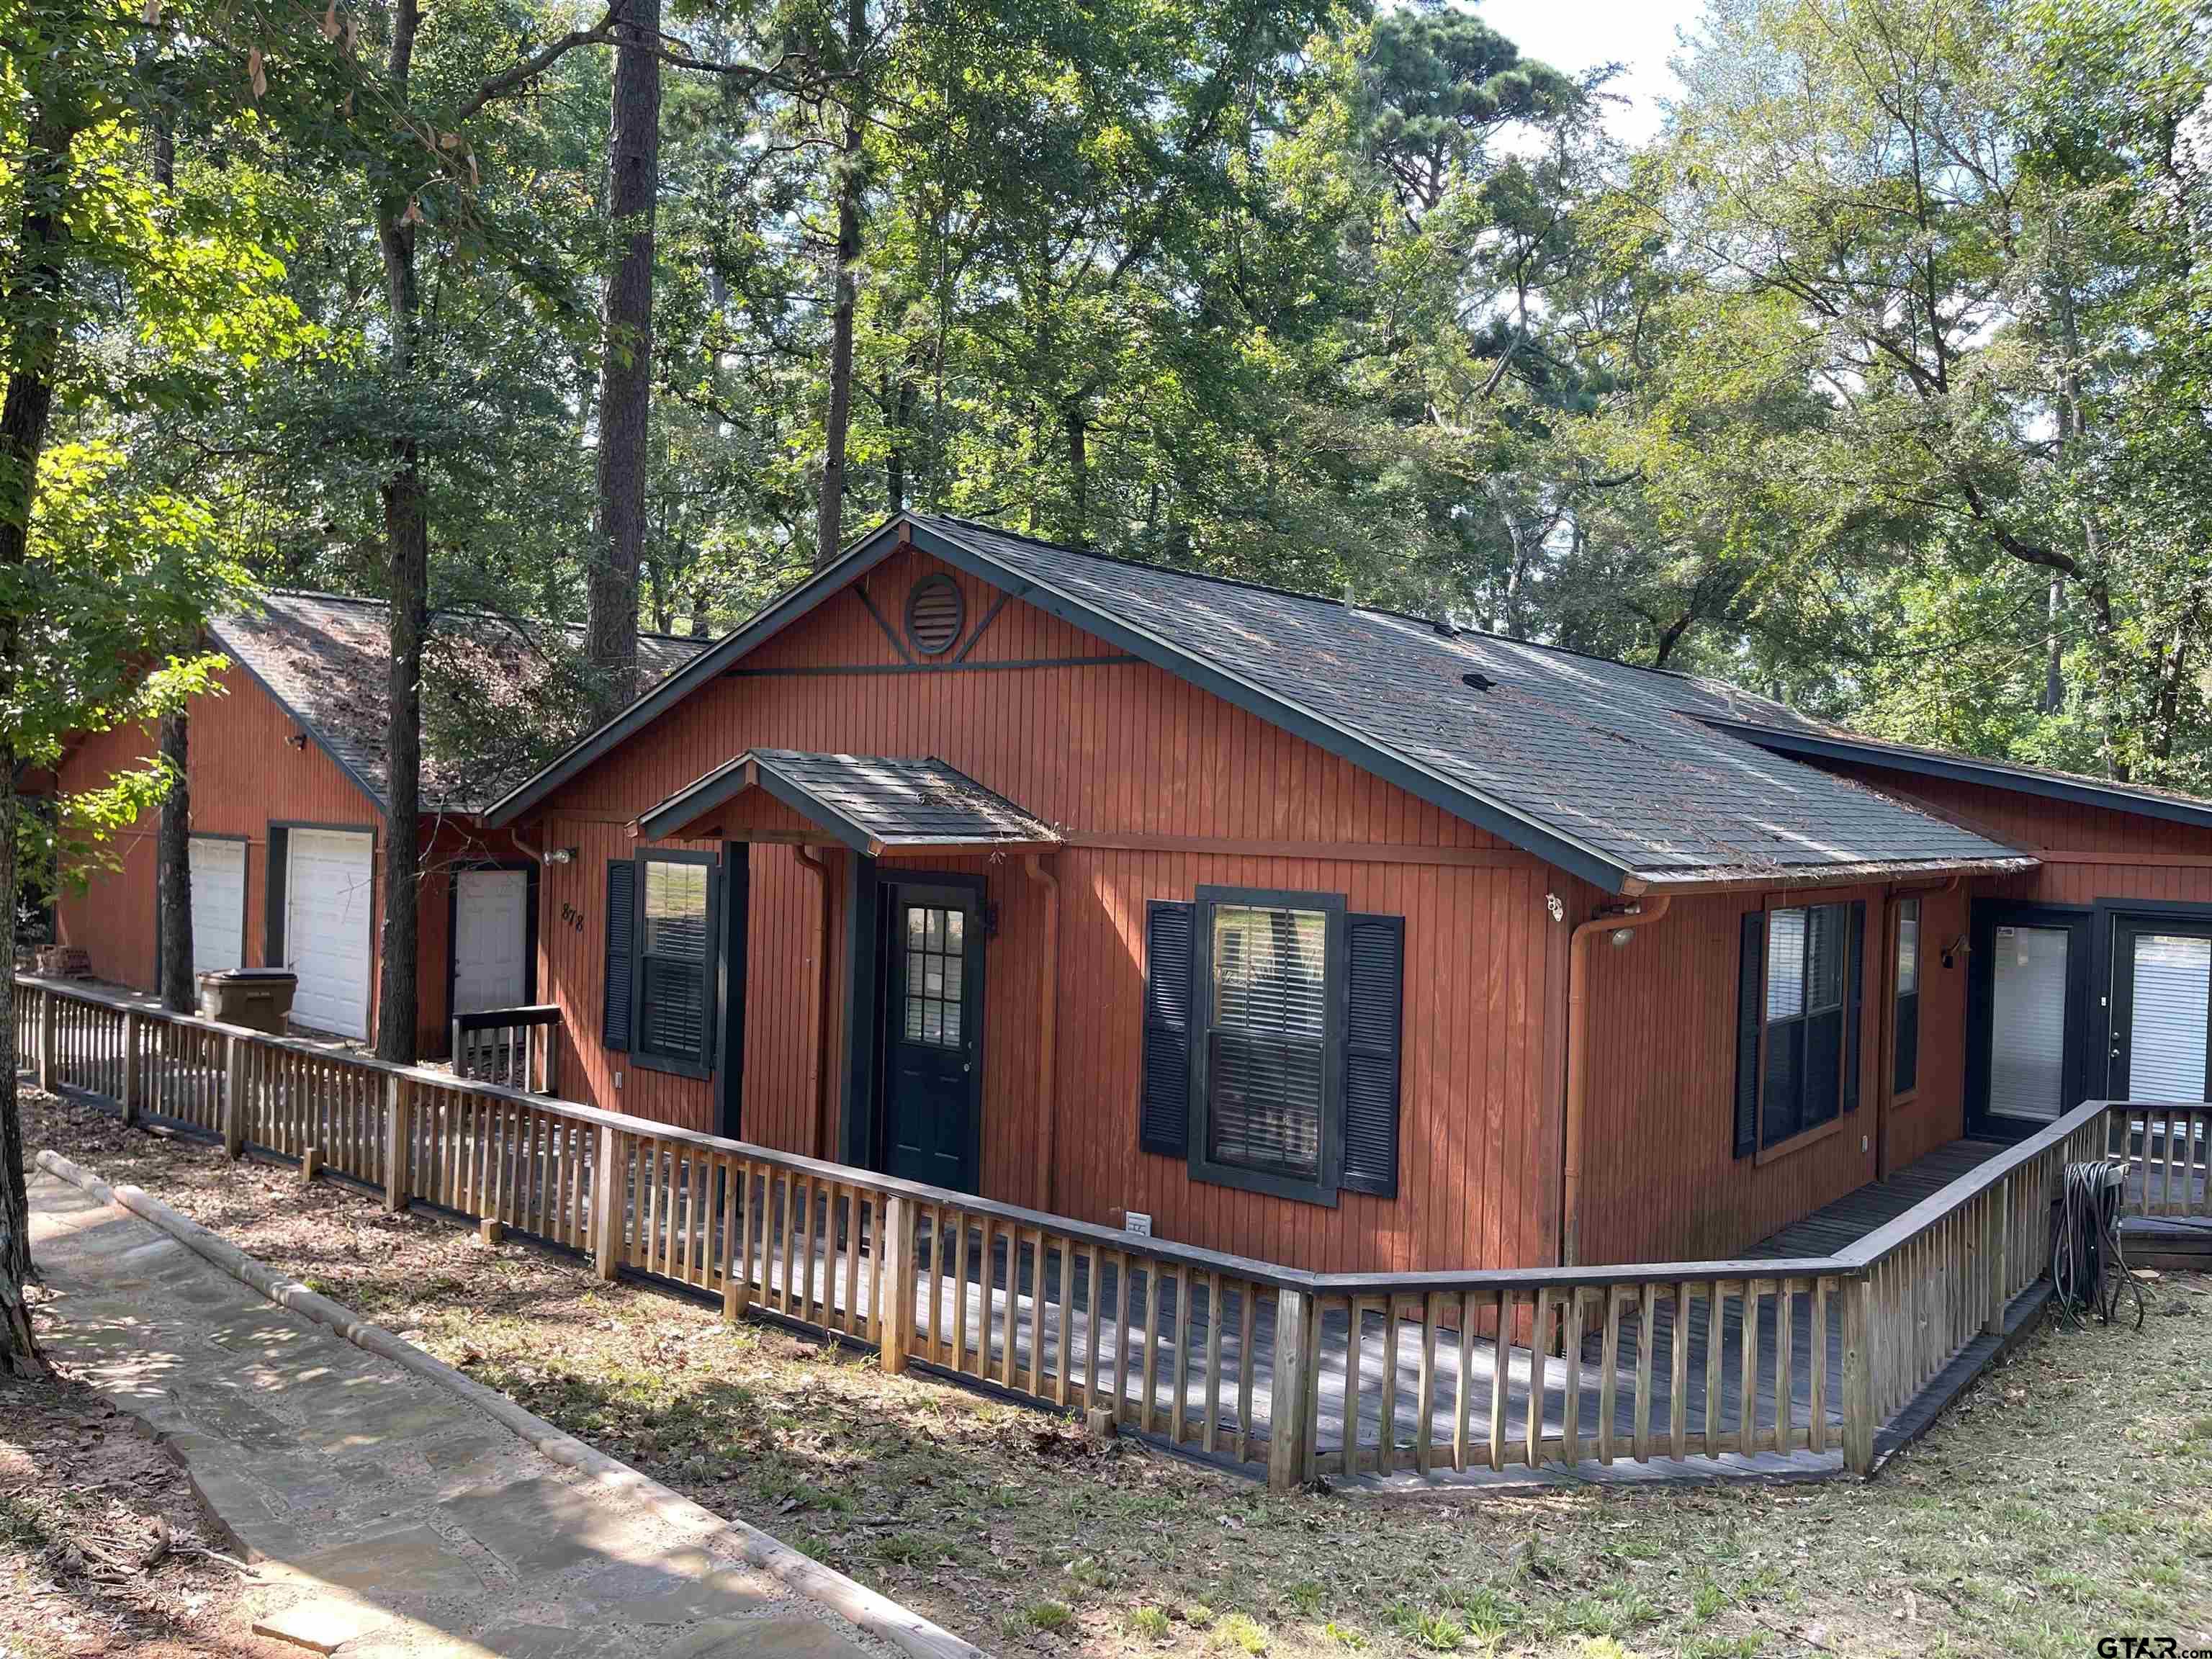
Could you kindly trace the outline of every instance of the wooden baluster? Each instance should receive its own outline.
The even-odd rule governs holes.
[[[1076,1266],[1075,1247],[1072,1239],[1061,1238],[1059,1249],[1060,1275],[1057,1402],[1064,1407],[1080,1396],[1074,1379],[1074,1311],[1073,1291]]]
[[[1638,1335],[1638,1358],[1633,1425],[1633,1457],[1639,1462],[1650,1462],[1652,1454],[1651,1424],[1657,1296],[1657,1284],[1647,1280],[1640,1289]]]
[[[1829,1279],[1824,1276],[1814,1279],[1812,1288],[1809,1364],[1808,1448],[1817,1455],[1825,1450],[1827,1436],[1826,1422],[1829,1317],[1828,1304]]]
[[[1530,1382],[1528,1392],[1528,1419],[1524,1433],[1526,1461],[1532,1468],[1541,1465],[1545,1401],[1547,1391],[1546,1373],[1552,1308],[1549,1287],[1540,1286],[1535,1291],[1530,1345]]]
[[[1510,1376],[1510,1352],[1513,1326],[1517,1315],[1517,1298],[1513,1291],[1503,1288],[1495,1293],[1495,1336],[1493,1340],[1487,1447],[1487,1466],[1495,1471],[1504,1468]]]
[[[1472,1401],[1476,1310],[1474,1294],[1463,1291],[1458,1296],[1457,1310],[1459,1340],[1458,1361],[1453,1414],[1454,1424],[1451,1444],[1452,1467],[1455,1472],[1464,1472],[1468,1467],[1468,1449]]]
[[[1582,1354],[1585,1290],[1577,1285],[1565,1291],[1565,1326],[1561,1346],[1564,1363],[1563,1431],[1565,1462],[1571,1468],[1582,1461],[1579,1430],[1579,1409],[1583,1380]]]
[[[1786,1456],[1791,1452],[1795,1411],[1794,1393],[1794,1338],[1795,1297],[1802,1281],[1784,1279],[1777,1283],[1774,1449]]]
[[[1131,1315],[1130,1281],[1127,1251],[1115,1252],[1117,1312],[1114,1366],[1114,1411],[1116,1423],[1122,1421],[1127,1410],[1128,1346]]]
[[[1044,1328],[1042,1316],[1048,1300],[1046,1249],[1046,1236],[1041,1229],[1032,1229],[1030,1254],[1031,1284],[1030,1321],[1030,1353],[1028,1392],[1034,1397],[1043,1398]]]
[[[1209,1455],[1215,1453],[1219,1426],[1223,1300],[1221,1279],[1217,1271],[1206,1273],[1206,1297],[1205,1367],[1206,1373],[1202,1425],[1202,1449]]]
[[[914,1223],[906,1197],[893,1194],[887,1199],[882,1218],[879,1253],[884,1257],[884,1277],[892,1290],[884,1305],[879,1353],[881,1369],[894,1375],[903,1370],[914,1341],[914,1293],[915,1266],[913,1257]]]
[[[1748,1456],[1757,1450],[1759,1345],[1761,1301],[1765,1282],[1747,1278],[1743,1283],[1742,1316],[1740,1327],[1740,1407],[1738,1423],[1738,1449]]]
[[[1378,1470],[1387,1474],[1395,1468],[1399,1374],[1398,1354],[1400,1328],[1399,1312],[1395,1297],[1385,1295],[1381,1303],[1382,1322],[1382,1352],[1379,1380],[1377,1462]]]
[[[1175,1271],[1175,1349],[1171,1372],[1174,1392],[1170,1413],[1170,1442],[1179,1447],[1186,1438],[1188,1360],[1193,1275],[1184,1268]]]
[[[1421,1351],[1418,1374],[1414,1448],[1416,1469],[1425,1478],[1431,1474],[1433,1464],[1433,1442],[1432,1422],[1435,1402],[1436,1353],[1438,1328],[1438,1292],[1428,1292],[1422,1298]]]
[[[1704,1429],[1704,1452],[1709,1457],[1719,1455],[1723,1450],[1721,1428],[1725,1407],[1722,1380],[1728,1282],[1716,1279],[1708,1283],[1706,1295],[1705,1389]]]
[[[1148,1258],[1145,1263],[1146,1313],[1144,1336],[1143,1395],[1139,1421],[1142,1431],[1154,1432],[1158,1416],[1158,1365],[1161,1334],[1163,1293],[1159,1262]]]
[[[1255,1407],[1255,1322],[1258,1287],[1249,1280],[1237,1280],[1239,1317],[1237,1401],[1237,1425],[1234,1444],[1235,1461],[1241,1466],[1249,1459]]]
[[[1603,1288],[1604,1315],[1601,1334],[1598,1446],[1597,1454],[1601,1462],[1609,1466],[1614,1459],[1614,1420],[1617,1400],[1616,1374],[1620,1359],[1621,1299],[1620,1287],[1608,1285]]]

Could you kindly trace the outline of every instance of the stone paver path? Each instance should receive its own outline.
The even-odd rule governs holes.
[[[76,1376],[161,1434],[256,1571],[246,1589],[258,1628],[310,1650],[368,1659],[496,1655],[513,1659],[884,1659],[894,1650],[757,1571],[713,1553],[675,1521],[592,1489],[462,1401],[270,1302],[147,1223],[40,1170],[31,1176],[33,1252],[52,1297],[50,1351]]]

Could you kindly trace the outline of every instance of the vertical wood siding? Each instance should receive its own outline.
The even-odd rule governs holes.
[[[1549,1011],[1565,1008],[1565,925],[1551,921],[1545,898],[1581,885],[1376,778],[1147,665],[1120,660],[1105,643],[1018,600],[1005,604],[957,672],[907,672],[884,628],[849,589],[659,721],[559,792],[545,811],[545,843],[579,848],[577,864],[544,872],[544,982],[564,1007],[568,1090],[640,1115],[705,1127],[714,1117],[711,1085],[643,1071],[599,1048],[606,860],[635,851],[626,825],[654,803],[749,746],[940,757],[1065,830],[1073,842],[1051,856],[1061,902],[1053,1208],[1099,1223],[1142,1210],[1164,1237],[1322,1267],[1373,1268],[1549,1261],[1555,1249],[1561,1038]],[[1151,898],[1187,899],[1205,883],[1342,892],[1353,909],[1404,915],[1407,921],[1401,1194],[1394,1201],[1346,1193],[1334,1210],[1189,1181],[1183,1164],[1136,1149],[1144,905]],[[814,883],[787,846],[753,846],[743,1131],[748,1139],[802,1152],[815,1146],[813,1000],[820,919]],[[1000,926],[987,948],[982,1188],[987,1196],[1032,1205],[1043,1200],[1036,1158],[1042,896],[1018,859],[886,860],[886,877],[906,866],[981,873]],[[872,572],[865,589],[891,631],[900,629],[908,586],[941,564],[908,552]],[[832,1113],[842,1060],[845,866],[833,857]],[[964,574],[961,584],[971,632],[1000,596]]]
[[[381,823],[376,807],[319,747],[289,743],[301,731],[289,714],[234,667],[219,677],[226,693],[195,698],[191,707],[189,769],[194,833],[240,836],[246,842],[245,964],[265,963],[269,825],[306,823],[374,830],[379,840],[371,934],[372,1032],[374,1028],[382,939]],[[95,869],[82,893],[63,895],[58,916],[61,941],[88,951],[97,976],[146,991],[156,986],[156,884],[158,815],[125,830],[114,843],[121,870]],[[472,860],[518,861],[524,857],[507,832],[486,832],[471,818],[427,819],[423,833],[416,1023],[418,1050],[428,1056],[445,1054],[449,949],[448,887],[452,869]],[[86,737],[64,760],[58,781],[64,794],[96,788],[122,772],[143,769],[159,750],[155,730],[134,725]]]

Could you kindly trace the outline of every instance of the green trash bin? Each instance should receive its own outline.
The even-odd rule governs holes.
[[[199,1012],[204,1018],[283,1036],[297,987],[297,974],[280,968],[203,971],[198,976]]]

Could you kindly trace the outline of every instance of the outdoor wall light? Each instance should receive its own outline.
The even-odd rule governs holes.
[[[1948,970],[1954,966],[1954,957],[1968,956],[1972,949],[1967,935],[1962,932],[1951,944],[1945,946],[1942,952],[1942,966]]]
[[[1608,937],[1613,948],[1625,948],[1632,939],[1635,930],[1628,927],[1621,927],[1612,931]]]
[[[578,849],[574,848],[557,848],[550,850],[545,854],[544,862],[553,865],[568,865],[573,863],[578,855]]]

